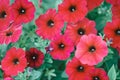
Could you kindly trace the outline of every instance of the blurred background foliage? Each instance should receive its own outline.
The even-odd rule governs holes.
[[[43,14],[50,8],[56,8],[54,9],[58,10],[58,4],[59,4],[63,1],[61,0],[42,0],[42,3],[39,3],[38,0],[29,0],[35,5],[36,9],[35,17],[33,21],[27,24],[23,24],[23,31],[21,36],[18,42],[14,43],[10,43],[9,45],[0,45],[0,62],[4,56],[7,50],[14,46],[15,47],[19,48],[23,48],[24,50],[28,50],[29,48],[34,47],[40,50],[44,53],[45,57],[43,65],[38,68],[35,68],[33,69],[29,67],[22,73],[21,73],[17,76],[13,77],[16,79],[14,80],[68,80],[68,76],[66,74],[64,70],[65,70],[65,66],[68,61],[69,60],[74,56],[74,52],[72,53],[70,58],[68,60],[64,61],[53,60],[49,54],[47,52],[46,54],[45,47],[47,47],[49,45],[50,41],[48,40],[43,40],[42,37],[37,36],[35,33],[36,27],[35,23],[35,19],[37,19],[39,15]],[[98,30],[98,34],[99,34],[104,37],[103,30],[103,29],[106,24],[106,22],[111,21],[112,14],[111,11],[111,5],[107,3],[104,1],[101,5],[88,13],[86,17],[90,19],[90,20],[94,20],[96,23],[96,29]],[[120,80],[120,66],[117,65],[120,64],[120,62],[118,63],[119,58],[118,53],[117,51],[109,46],[109,53],[107,57],[105,57],[105,58],[102,62],[95,66],[99,68],[104,68],[108,74],[110,78],[110,80]],[[0,80],[4,79],[3,78],[3,73],[1,69],[0,71]],[[11,5],[14,1],[15,0],[11,0]]]

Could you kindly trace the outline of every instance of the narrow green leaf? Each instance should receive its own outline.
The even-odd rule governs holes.
[[[116,78],[117,74],[116,76],[115,66],[113,65],[108,72],[108,77],[109,75],[110,80],[116,80]]]

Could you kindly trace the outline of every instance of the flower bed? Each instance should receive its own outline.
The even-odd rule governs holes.
[[[120,52],[120,0],[0,0],[0,80],[120,80],[120,56],[119,58]]]

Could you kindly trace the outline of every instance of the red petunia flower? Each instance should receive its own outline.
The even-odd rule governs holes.
[[[112,19],[120,19],[120,4],[118,5],[116,5],[112,6]]]
[[[3,73],[3,76],[4,80],[14,80],[11,76],[6,74],[7,73]]]
[[[27,61],[25,57],[25,51],[24,50],[19,48],[20,49],[17,49],[14,47],[9,50],[7,52],[1,63],[2,67],[2,70],[8,75],[12,76],[16,76],[19,72],[23,72],[27,64]]]
[[[61,17],[58,13],[57,14],[55,9],[54,9],[49,9],[45,14],[38,16],[40,17],[36,20],[36,24],[38,28],[36,31],[36,32],[40,37],[41,35],[44,39],[48,39],[52,40],[55,36],[60,34],[61,32],[62,27],[63,29],[64,21],[62,19],[62,15]]]
[[[77,45],[81,37],[81,36],[91,34],[97,34],[97,30],[95,28],[95,22],[87,19],[86,17],[85,19],[84,19],[81,21],[80,21],[77,23],[73,25],[68,25],[66,30],[65,35],[66,33],[75,44],[76,45]]]
[[[11,23],[9,27],[7,27],[9,28],[3,31],[0,31],[0,44],[8,44],[12,42],[14,43],[14,42],[18,41],[20,36],[22,32],[22,26],[21,25],[17,25],[13,23],[12,25]]]
[[[114,19],[112,22],[108,22],[104,28],[104,32],[106,37],[108,40],[112,39],[112,43],[111,46],[115,48],[117,48],[119,46],[120,42],[119,39],[120,41],[120,20]]]
[[[90,71],[88,73],[87,78],[86,76],[85,80],[109,80],[109,78],[104,70],[99,68],[95,68]]]
[[[62,15],[64,20],[70,23],[75,23],[80,20],[81,20],[86,16],[87,12],[87,6],[86,8],[87,4],[86,0],[63,0],[63,1],[58,7],[58,12]]]
[[[92,10],[97,7],[101,5],[100,4],[105,0],[87,0],[87,6],[89,11]]]
[[[78,43],[76,52],[75,53],[76,58],[78,58],[83,64],[94,65],[95,65],[102,61],[105,56],[107,56],[108,52],[108,50],[106,42],[102,40],[103,39],[99,36],[93,35],[95,34],[91,34],[87,36],[87,35],[82,36],[79,43]]]
[[[9,0],[0,0],[0,31],[6,29],[7,28],[8,24],[9,23],[13,20],[14,16],[13,18],[12,11]],[[5,26],[6,24],[7,26]]]
[[[120,0],[106,0],[107,2],[113,5],[117,5],[120,4]]]
[[[74,46],[70,39],[65,35],[62,35],[55,37],[54,40],[51,41],[50,46],[52,49],[50,52],[50,56],[51,55],[53,59],[64,60],[65,60],[70,57],[71,52],[74,50]]]
[[[34,19],[35,8],[32,2],[30,2],[27,0],[15,0],[15,1],[12,5],[13,13],[15,17],[15,22],[18,23],[27,23],[31,21],[32,21],[33,17]]]
[[[28,62],[28,66],[32,67],[35,68],[33,67],[38,67],[42,65],[44,58],[44,54],[40,51],[35,48],[30,48],[30,50],[26,51],[26,57]]]
[[[69,78],[69,80],[88,80],[84,78],[88,77],[87,76],[87,73],[90,71],[92,71],[90,70],[95,68],[93,66],[85,65],[87,64],[82,64],[78,59],[74,57],[72,60],[67,63],[65,71],[67,74]]]
[[[120,56],[120,42],[118,45],[119,45],[117,48],[116,48]]]

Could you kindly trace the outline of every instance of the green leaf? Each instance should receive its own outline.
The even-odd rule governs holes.
[[[38,79],[41,75],[41,72],[39,71],[33,70],[31,73],[30,80],[34,80]]]
[[[115,69],[115,66],[113,65],[108,72],[108,77],[109,75],[110,80],[116,80],[116,76],[117,76]]]
[[[61,76],[63,77],[61,78],[68,78],[67,74],[64,72],[66,71],[64,71]]]
[[[51,80],[52,77],[56,77],[55,70],[56,69],[50,69],[52,70],[46,69],[45,77],[46,75],[48,78],[48,80]]]

